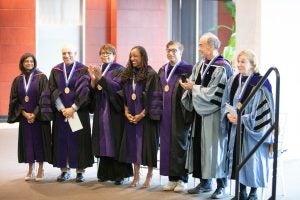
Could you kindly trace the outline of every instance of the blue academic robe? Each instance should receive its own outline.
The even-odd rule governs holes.
[[[273,123],[274,109],[272,93],[270,84],[267,80],[262,88],[258,90],[258,91],[250,101],[242,114],[241,120],[243,125],[242,132],[242,159],[249,154],[249,153],[270,127]],[[240,74],[238,74],[230,79],[225,89],[222,101],[222,106],[221,125],[223,134],[229,136],[227,155],[226,163],[229,176],[233,179],[235,179],[235,172],[237,163],[235,159],[236,139],[236,125],[229,122],[227,118],[226,114],[231,111],[226,105],[226,103],[236,108],[238,103],[244,101],[261,77],[259,74],[255,73],[252,77],[243,95],[240,98],[241,88],[238,82]],[[269,174],[269,148],[273,141],[272,136],[269,136],[261,146],[240,171],[240,183],[250,187],[266,187]]]
[[[186,91],[183,95],[182,102],[186,109],[195,111],[194,119],[192,127],[191,141],[188,152],[187,166],[190,172],[193,172],[194,177],[206,179],[217,178],[226,178],[225,167],[227,136],[222,134],[220,127],[220,119],[221,111],[220,109],[223,92],[228,78],[232,73],[232,69],[229,63],[220,55],[211,61],[206,60],[196,63],[193,69],[192,74],[189,79],[195,83],[191,91]],[[210,62],[212,63],[208,69],[207,67]],[[203,69],[207,68],[207,72]]]

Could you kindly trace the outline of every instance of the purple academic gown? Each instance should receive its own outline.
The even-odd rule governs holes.
[[[60,97],[65,108],[71,107],[74,102],[79,109],[77,112],[83,127],[84,128],[73,133],[68,122],[65,122],[65,118],[62,114],[56,110],[53,125],[53,140],[54,150],[53,154],[54,158],[54,166],[62,168],[67,166],[67,161],[70,168],[84,168],[92,166],[93,162],[94,162],[92,154],[91,138],[91,134],[89,116],[89,111],[88,107],[90,102],[89,95],[90,90],[89,85],[90,79],[88,75],[87,69],[83,64],[76,62],[74,73],[69,81],[68,86],[70,91],[67,95],[64,91],[66,86],[62,63],[53,68],[50,75],[49,82],[53,106],[57,98]],[[66,71],[69,77],[72,66],[66,67]]]
[[[167,176],[181,176],[186,174],[185,165],[188,142],[188,133],[190,126],[190,121],[189,121],[191,114],[182,107],[181,101],[181,97],[183,93],[183,90],[178,81],[183,73],[188,78],[192,71],[192,65],[187,64],[185,61],[181,61],[174,72],[167,84],[165,76],[168,63],[159,70],[159,74],[163,91],[163,111],[161,119],[160,128],[160,174]],[[169,89],[167,93],[164,88],[168,83]]]
[[[146,116],[137,124],[130,123],[126,118],[125,123],[125,142],[126,150],[120,153],[126,154],[125,157],[126,162],[131,163],[136,163],[148,166],[157,167],[158,134],[158,129],[162,106],[162,101],[161,86],[159,80],[158,74],[149,66],[148,67],[147,80],[143,81],[137,83],[135,89],[136,99],[132,100],[131,96],[134,91],[132,85],[132,78],[124,83],[123,88],[124,97],[125,105],[128,106],[129,113],[133,115],[139,114],[144,108],[146,111]]]
[[[121,98],[117,93],[117,91],[121,90],[121,74],[125,68],[117,63],[112,63],[107,71],[99,81],[97,82],[92,94],[93,99],[91,108],[94,113],[93,122],[92,138],[93,152],[96,157],[100,157],[100,161],[98,167],[97,177],[102,180],[116,180],[132,176],[132,165],[128,163],[118,161],[119,154],[124,127],[124,103]],[[108,65],[104,64],[102,68],[102,73],[107,70]]]
[[[126,120],[125,126],[127,138],[127,162],[130,163],[135,163],[142,164],[142,153],[143,125],[142,120],[137,124],[130,123]],[[125,85],[125,95],[126,103],[128,107],[128,112],[132,114],[133,115],[139,114],[143,110],[145,106],[143,104],[142,97],[143,87],[141,84],[137,83],[135,88],[136,100],[133,101],[131,98],[131,94],[134,92],[132,86],[130,83]]]
[[[24,74],[19,75],[21,76],[16,77],[12,85],[10,100],[8,119],[8,123],[20,122],[19,127],[18,157],[19,162],[31,163],[38,162],[42,162],[46,161],[51,162],[51,141],[50,122],[52,115],[52,111],[50,107],[44,108],[42,105],[41,98],[46,103],[50,104],[50,99],[48,93],[48,101],[45,97],[45,93],[47,88],[47,77],[38,70],[34,70],[32,78],[27,93],[25,91],[25,85],[23,80]],[[34,113],[36,116],[35,122],[31,124],[27,122],[26,118],[21,114],[22,110],[30,113]],[[47,112],[51,116],[44,116],[41,112]],[[30,101],[26,102],[25,99],[26,94],[29,98]],[[29,78],[29,75],[27,75],[27,83]]]
[[[98,83],[94,89],[95,101],[94,106],[95,112],[94,112],[93,135],[93,152],[96,157],[102,156],[109,157],[115,157],[118,150],[118,148],[115,143],[115,139],[119,141],[123,130],[123,122],[120,120],[123,120],[123,107],[120,105],[118,105],[118,97],[117,93],[121,88],[120,81],[121,83],[120,75],[124,68],[120,65],[116,63],[112,63],[109,69],[103,78],[99,82],[99,86],[101,85],[101,90],[97,89]],[[117,125],[115,120],[113,119],[118,120]],[[107,63],[103,66],[107,67]]]

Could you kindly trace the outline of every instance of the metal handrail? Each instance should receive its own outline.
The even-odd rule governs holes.
[[[273,169],[272,190],[272,196],[268,200],[276,200],[276,195],[277,173],[277,169],[278,147],[278,136],[279,130],[278,132],[279,116],[279,105],[280,83],[280,75],[278,69],[274,67],[271,67],[261,79],[242,105],[238,110],[237,123],[237,127],[236,134],[237,138],[236,157],[236,162],[240,163],[237,167],[235,174],[236,179],[235,192],[235,200],[239,200],[239,173],[241,169],[261,145],[264,141],[272,132],[274,129],[274,145],[273,143],[274,149]],[[265,81],[272,71],[275,71],[276,75],[276,85],[275,108],[275,121],[273,125],[269,128],[263,137],[255,146],[245,158],[241,161],[241,134],[241,115],[245,108],[248,104],[254,95],[262,86]]]

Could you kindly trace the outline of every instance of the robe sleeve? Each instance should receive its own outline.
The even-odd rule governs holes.
[[[51,99],[51,104],[53,107],[53,108],[55,107],[55,103],[57,99],[60,95],[61,93],[58,89],[57,82],[56,84],[55,77],[55,71],[56,70],[52,69],[50,74],[49,81],[49,88],[51,96],[50,95]]]
[[[89,106],[91,98],[90,100],[90,77],[87,71],[87,70],[86,66],[85,68],[81,69],[81,74],[79,78],[79,79],[76,80],[75,85],[75,104],[78,108],[79,109],[82,107]]]
[[[9,106],[8,117],[7,122],[10,123],[19,122],[21,114],[21,112],[24,108],[18,98],[18,86],[20,79],[19,77],[16,77],[13,82],[12,85],[10,95]]]
[[[261,88],[250,101],[245,110],[250,111],[242,115],[241,119],[243,123],[246,130],[246,133],[250,134],[250,137],[257,141],[258,141],[263,137],[267,130],[271,127],[274,122],[274,103],[272,95],[267,89],[263,88]],[[267,143],[273,143],[273,139],[271,136],[264,141]]]
[[[186,90],[183,94],[181,100],[182,104],[187,111],[192,112],[193,110],[193,106],[192,95],[191,91]],[[193,82],[195,82],[197,77],[196,78],[196,73],[197,75],[199,71],[201,66],[201,62],[198,62],[198,63],[194,65],[192,72],[192,73],[188,79]]]
[[[146,84],[145,92],[143,96],[144,98],[145,105],[146,111],[146,115],[147,115],[153,120],[160,120],[160,119],[162,112],[162,104],[163,106],[162,97],[162,90],[160,80],[158,74],[153,72],[150,76]]]
[[[200,85],[194,85],[192,91],[192,98],[193,106],[196,112],[200,115],[208,115],[213,113],[220,109],[221,104],[221,100],[225,87],[227,80],[226,72],[224,68],[222,67],[217,67],[214,71],[212,75],[211,80],[208,86],[204,87]]]
[[[50,91],[48,85],[48,80],[45,74],[40,74],[39,88],[38,94],[40,98],[39,99],[38,105],[36,107],[34,112],[37,113],[37,118],[42,121],[51,121],[53,118],[53,114],[51,106],[50,93]]]
[[[116,111],[121,112],[124,108],[124,104],[123,100],[117,92],[121,90],[122,89],[121,82],[121,75],[123,70],[121,69],[116,69],[113,73],[113,78],[111,79],[107,79],[104,77],[101,78],[98,83],[100,84],[108,95],[110,103],[111,103]]]
[[[233,79],[234,81],[234,76],[232,76],[228,81],[224,90],[222,98],[221,109],[221,119],[220,117],[221,123],[221,128],[223,133],[226,134],[227,134],[228,128],[229,127],[228,124],[229,122],[227,118],[227,113],[230,111],[226,109],[226,104],[230,104],[230,93],[232,85]]]

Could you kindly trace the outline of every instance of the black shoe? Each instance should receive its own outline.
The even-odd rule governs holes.
[[[62,172],[60,176],[57,177],[57,181],[59,182],[63,182],[69,179],[70,177],[70,173],[68,172]]]
[[[116,179],[114,183],[116,185],[122,185],[124,180],[123,178],[119,178],[121,179]]]
[[[85,179],[84,178],[82,173],[77,173],[76,180],[77,183],[84,182]]]
[[[256,192],[254,193],[250,193],[247,199],[248,200],[258,200],[258,198]]]
[[[211,199],[220,199],[224,198],[226,194],[225,193],[225,188],[221,187],[220,187],[219,188],[218,187],[212,195],[211,194]]]
[[[212,191],[212,190],[211,186],[201,184],[200,182],[196,187],[188,190],[188,193],[191,194],[195,194],[204,193]]]
[[[241,191],[239,194],[239,199],[242,200],[247,200],[247,192],[245,191]]]

